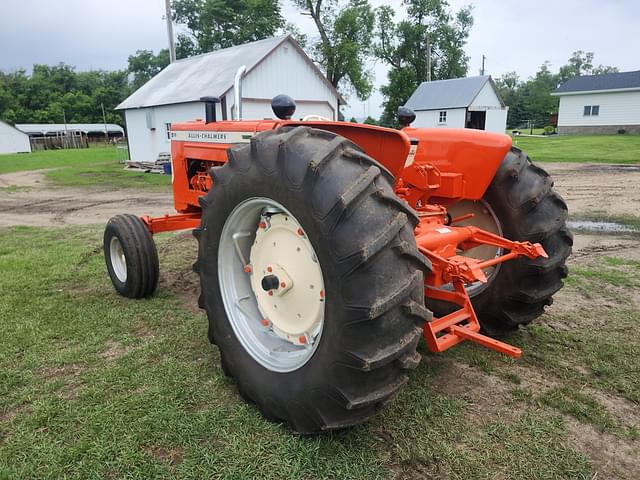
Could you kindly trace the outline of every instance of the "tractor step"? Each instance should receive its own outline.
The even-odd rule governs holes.
[[[424,324],[423,331],[423,336],[430,350],[435,353],[444,351],[456,345],[465,340],[471,341],[514,358],[519,358],[522,353],[520,349],[480,333],[480,325],[462,281],[457,279],[453,281],[454,290],[442,290],[429,286],[425,286],[425,294],[431,298],[445,301],[459,305],[460,309],[439,318],[434,317],[432,321]]]

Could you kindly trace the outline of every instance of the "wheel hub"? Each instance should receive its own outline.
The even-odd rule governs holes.
[[[270,213],[261,216],[250,254],[250,264],[251,285],[256,298],[259,310],[263,317],[263,325],[271,329],[275,335],[296,345],[309,345],[314,342],[320,331],[324,313],[324,288],[321,269],[311,244],[298,222],[291,216],[285,213]]]

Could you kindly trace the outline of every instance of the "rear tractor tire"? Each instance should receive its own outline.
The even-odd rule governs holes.
[[[159,276],[159,264],[157,250],[152,236],[145,224],[138,216],[126,214],[116,216],[110,219],[105,229],[104,236],[104,252],[108,273],[115,289],[120,295],[130,298],[141,298],[151,296],[157,287]]]
[[[564,286],[562,281],[567,275],[566,261],[572,250],[573,237],[566,225],[568,213],[567,205],[559,194],[553,190],[553,183],[548,173],[534,164],[524,152],[514,147],[507,154],[486,193],[481,203],[491,215],[479,215],[458,225],[475,225],[498,233],[510,240],[540,242],[550,257],[533,259],[522,258],[501,264],[490,274],[488,284],[469,287],[468,291],[483,330],[490,335],[501,335],[517,329],[521,325],[526,325],[541,315],[545,307],[552,304],[554,294]],[[495,219],[495,228],[487,228],[488,218]],[[427,302],[438,314],[442,309]],[[467,207],[459,206],[460,211],[453,213],[454,217]]]
[[[413,231],[418,219],[394,194],[391,174],[347,139],[329,132],[305,127],[283,128],[258,134],[248,145],[231,148],[228,163],[210,170],[214,186],[202,200],[202,225],[193,232],[200,244],[195,270],[199,273],[202,293],[200,303],[209,318],[209,339],[219,347],[224,372],[235,379],[242,397],[255,403],[266,418],[286,423],[292,430],[307,434],[359,424],[378,411],[407,380],[406,372],[421,361],[416,349],[424,322],[430,319],[430,312],[424,307],[423,272],[431,269],[427,260],[417,250]]]

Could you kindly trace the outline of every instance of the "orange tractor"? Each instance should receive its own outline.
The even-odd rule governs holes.
[[[291,120],[296,103],[282,94],[271,102],[278,120],[215,121],[215,98],[204,97],[206,119],[171,126],[173,191],[176,214],[156,218],[121,215],[112,218],[105,229],[104,248],[108,271],[116,290],[125,297],[138,298],[152,295],[158,283],[159,261],[152,234],[191,228],[200,246],[194,268],[202,283],[199,304],[208,315],[208,338],[219,347],[223,371],[236,380],[241,395],[255,403],[267,418],[284,422],[297,432],[310,433],[360,424],[380,409],[407,380],[407,371],[417,366],[422,356],[416,351],[421,336],[431,352],[441,352],[467,339],[515,358],[522,351],[489,336],[509,332],[541,315],[567,274],[565,262],[571,251],[572,237],[566,228],[567,208],[547,173],[511,144],[509,136],[465,129],[418,129],[408,126],[415,117],[409,109],[400,108],[401,130],[311,118]]]

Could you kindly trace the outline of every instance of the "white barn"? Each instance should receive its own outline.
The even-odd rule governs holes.
[[[424,82],[419,86],[406,103],[416,114],[416,119],[411,126],[419,128],[470,128],[505,133],[508,109],[505,105],[498,92],[495,84],[490,76],[477,76],[473,77]]]
[[[290,35],[266,39],[177,61],[168,66],[115,108],[124,111],[131,161],[154,161],[161,154],[170,153],[169,129],[172,123],[183,122],[205,117],[204,105],[199,99],[206,96],[219,97],[221,101],[216,106],[216,118],[225,120],[234,118],[234,78],[239,68],[244,65],[247,69],[242,82],[242,109],[243,119],[275,119],[269,103],[274,96],[283,93],[293,97],[297,104],[295,118],[301,118],[307,115],[318,115],[334,120],[338,119],[340,106],[345,104],[344,100],[319,69]]]
[[[31,152],[31,147],[29,137],[27,134],[8,124],[0,120],[0,154]]]
[[[558,134],[614,134],[620,132],[640,134],[640,71],[631,71],[605,74],[574,77],[557,88],[551,95],[559,97]]]

